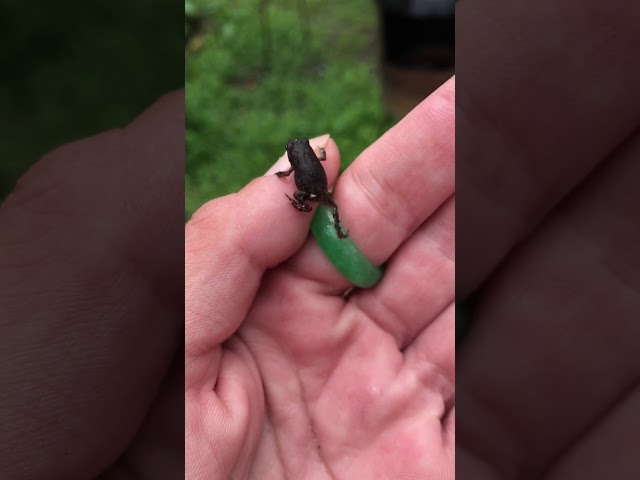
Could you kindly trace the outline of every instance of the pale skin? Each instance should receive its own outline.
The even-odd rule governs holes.
[[[343,174],[333,193],[354,241],[375,264],[388,263],[383,281],[371,290],[357,291],[346,301],[341,296],[351,285],[337,273],[311,238],[306,238],[311,217],[300,214],[282,199],[283,183],[272,175],[289,167],[284,156],[264,176],[253,181],[240,192],[205,204],[186,225],[185,263],[186,338],[185,342],[186,472],[190,480],[210,478],[313,479],[348,478],[453,478],[454,472],[454,129],[454,82],[453,78],[362,154]],[[312,140],[312,146],[326,148],[325,168],[331,185],[340,166],[337,143],[325,136]]]

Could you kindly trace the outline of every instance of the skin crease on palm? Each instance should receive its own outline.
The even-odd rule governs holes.
[[[185,343],[186,471],[189,480],[209,478],[302,478],[306,479],[353,478],[454,478],[454,105],[455,79],[450,80],[370,147],[345,171],[333,193],[353,240],[374,263],[387,265],[382,282],[372,289],[356,292],[345,301],[341,296],[350,286],[333,268],[307,233],[311,216],[295,211],[281,194],[288,188],[272,174],[288,166],[283,156],[263,177],[256,179],[238,193],[213,200],[201,208],[186,226],[186,339]],[[338,148],[326,135],[312,140],[312,146],[325,146],[328,160],[324,162],[330,184],[335,180],[339,163]]]

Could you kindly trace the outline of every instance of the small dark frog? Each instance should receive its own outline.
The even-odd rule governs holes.
[[[338,207],[328,191],[328,184],[326,174],[320,162],[326,160],[326,152],[320,147],[320,158],[316,155],[307,138],[289,139],[286,149],[291,168],[288,170],[275,173],[279,177],[288,176],[295,171],[295,182],[297,189],[292,198],[285,194],[293,206],[300,211],[309,212],[313,209],[306,201],[323,203],[332,209],[335,229],[339,238],[347,238],[348,234],[341,231]]]

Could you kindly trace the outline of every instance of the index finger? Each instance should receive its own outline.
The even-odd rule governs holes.
[[[359,250],[375,265],[383,264],[417,228],[454,194],[455,188],[454,158],[455,154],[454,123],[455,78],[451,78],[381,137],[358,156],[337,181],[333,196],[340,209],[342,223]],[[332,294],[342,291],[351,284],[328,261],[316,243],[312,241],[307,244],[303,255],[297,255],[289,264],[297,275],[315,279]]]
[[[455,113],[454,109],[455,91],[455,77],[453,77],[420,104],[403,119],[360,155],[338,180],[335,190],[335,200],[340,205],[345,205],[343,217],[359,248],[373,263],[381,264],[434,212],[455,192],[454,158],[455,154]]]

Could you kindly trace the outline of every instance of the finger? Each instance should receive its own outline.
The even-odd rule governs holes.
[[[469,390],[460,398],[466,403],[459,413],[466,416],[458,425],[459,439],[492,439],[483,449],[491,458],[484,459],[493,465],[501,465],[500,471],[523,467],[517,463],[527,458],[530,471],[545,471],[573,444],[637,385],[640,372],[637,356],[640,343],[640,310],[637,299],[640,288],[640,202],[636,179],[640,173],[640,134],[593,176],[539,232],[518,250],[490,284],[478,301],[476,325],[459,351],[458,377]],[[486,375],[496,370],[500,375]]]
[[[270,175],[257,178],[239,192],[208,202],[195,213],[185,228],[185,293],[187,384],[198,384],[202,380],[214,382],[218,359],[214,349],[233,334],[244,318],[258,289],[264,271],[282,262],[296,252],[304,242],[312,216],[301,212],[291,206],[284,193],[295,189],[292,177],[280,178]],[[330,182],[336,177],[339,166],[339,153],[334,142],[328,139],[326,144],[327,160],[323,162]]]
[[[640,70],[636,56],[629,55],[629,45],[640,44],[640,30],[634,20],[640,16],[640,2],[625,4],[623,15],[612,14],[611,5],[602,2],[572,0],[552,5],[552,15],[544,5],[521,2],[493,8],[494,2],[462,2],[458,7],[457,25],[462,33],[458,46],[468,59],[464,66],[469,83],[459,90],[457,102],[457,137],[462,140],[458,154],[458,232],[458,259],[465,268],[457,278],[457,296],[464,299],[491,273],[510,250],[570,191],[585,178],[606,155],[617,147],[637,126],[639,103],[628,100],[640,97]],[[558,45],[571,54],[567,62],[558,57]],[[510,25],[499,35],[486,25]],[[576,78],[589,78],[588,82],[575,82]],[[484,75],[489,68],[493,75]],[[507,42],[513,48],[503,48]]]
[[[344,225],[354,242],[370,261],[379,265],[389,258],[401,243],[428,217],[454,193],[454,107],[455,79],[452,78],[426,99],[395,126],[362,153],[347,169],[336,182],[334,196]],[[350,285],[328,261],[314,241],[309,241],[304,248],[304,255],[297,256],[289,266],[293,274],[315,280],[332,294],[342,291]]]
[[[386,266],[383,281],[375,287],[357,292],[352,296],[351,301],[382,329],[393,335],[399,348],[403,349],[422,331],[447,308],[455,301],[455,247],[454,243],[455,203],[452,197],[415,232],[409,240],[400,246]]]
[[[344,222],[359,247],[373,263],[379,264],[385,261],[408,236],[454,192],[454,122],[455,79],[452,78],[407,115],[403,120],[362,153],[342,175],[335,188],[335,200],[342,207]]]
[[[182,341],[182,257],[177,254],[183,241],[182,221],[184,134],[184,95],[179,92],[163,97],[125,129],[115,130],[65,145],[46,155],[26,174],[0,208],[0,327],[2,334],[0,354],[12,368],[0,368],[0,382],[12,386],[12,394],[3,400],[3,410],[13,413],[4,424],[2,444],[12,445],[16,454],[11,465],[20,471],[3,471],[6,478],[95,478],[103,467],[116,459],[130,442],[146,414]],[[34,429],[34,418],[42,420],[40,427]],[[50,424],[65,428],[45,428]]]

